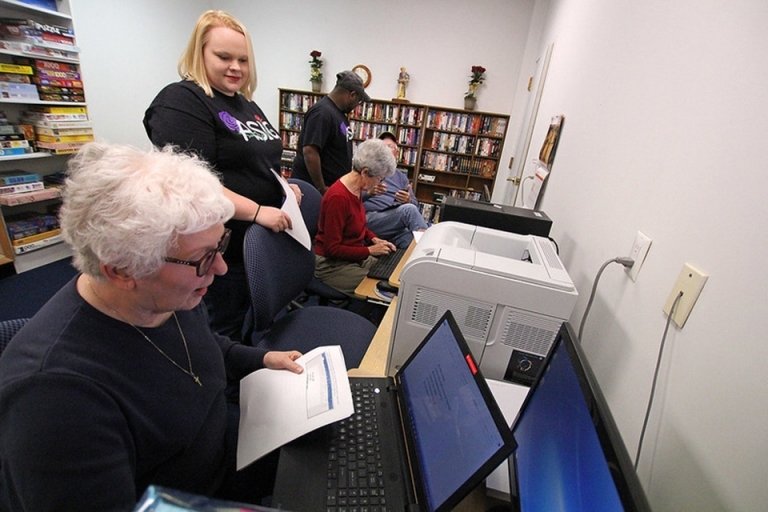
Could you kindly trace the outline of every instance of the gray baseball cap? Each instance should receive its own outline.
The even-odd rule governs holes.
[[[364,101],[370,101],[371,99],[365,90],[362,79],[355,73],[352,71],[346,70],[338,73],[336,76],[337,80],[336,85],[348,90],[351,91],[357,92]]]

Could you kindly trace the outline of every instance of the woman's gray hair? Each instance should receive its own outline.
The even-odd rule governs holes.
[[[60,220],[64,238],[74,250],[74,266],[85,274],[100,277],[100,263],[121,269],[134,278],[147,277],[160,269],[169,251],[177,242],[178,235],[197,233],[229,219],[234,213],[234,204],[225,196],[222,184],[206,163],[195,156],[181,153],[170,147],[145,151],[129,146],[98,143],[88,143],[68,163],[68,175],[64,188]]]
[[[361,171],[367,168],[369,176],[378,176],[389,177],[396,171],[396,162],[391,150],[382,140],[376,139],[368,139],[358,145],[352,160],[352,166],[355,171]]]

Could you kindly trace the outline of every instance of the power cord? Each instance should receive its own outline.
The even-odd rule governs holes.
[[[599,280],[603,272],[608,265],[612,263],[619,263],[628,268],[633,266],[634,260],[628,257],[616,257],[605,262],[600,268],[595,278],[587,305],[581,320],[578,335],[579,342],[582,338],[582,334],[587,317],[592,305]]]
[[[648,403],[639,440],[633,468],[637,471],[640,455],[654,398],[663,352],[668,331],[673,316],[680,299],[684,296],[681,290],[676,297],[671,307],[666,323],[660,346],[655,369]]]

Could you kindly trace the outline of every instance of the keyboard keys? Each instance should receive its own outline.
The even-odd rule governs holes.
[[[383,471],[379,444],[377,414],[373,385],[369,383],[352,383],[353,399],[355,403],[355,414],[335,425],[334,436],[328,462],[328,487],[326,506],[328,511],[354,510],[365,511],[385,510]]]
[[[388,280],[406,251],[407,250],[398,248],[396,251],[386,255],[378,257],[376,261],[369,270],[367,276],[375,279],[381,279]]]

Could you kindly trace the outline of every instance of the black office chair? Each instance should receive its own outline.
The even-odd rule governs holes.
[[[18,319],[13,319],[0,321],[0,356],[7,345],[13,337],[27,322],[29,318],[20,318]]]
[[[314,255],[285,232],[276,233],[255,223],[246,232],[244,244],[245,266],[251,300],[250,344],[271,350],[298,350],[304,353],[319,346],[330,345],[340,345],[348,368],[358,367],[376,330],[376,326],[361,316],[343,309],[325,306],[309,306],[291,310],[287,309],[292,300],[303,292],[314,275]]]
[[[288,179],[289,183],[296,184],[300,189],[303,195],[301,203],[299,206],[305,223],[312,240],[314,239],[318,229],[318,222],[322,197],[318,190],[312,185],[305,181],[297,179]],[[305,291],[309,295],[317,296],[318,300],[321,305],[328,305],[333,303],[344,306],[348,305],[350,299],[346,294],[327,285],[313,275]]]

